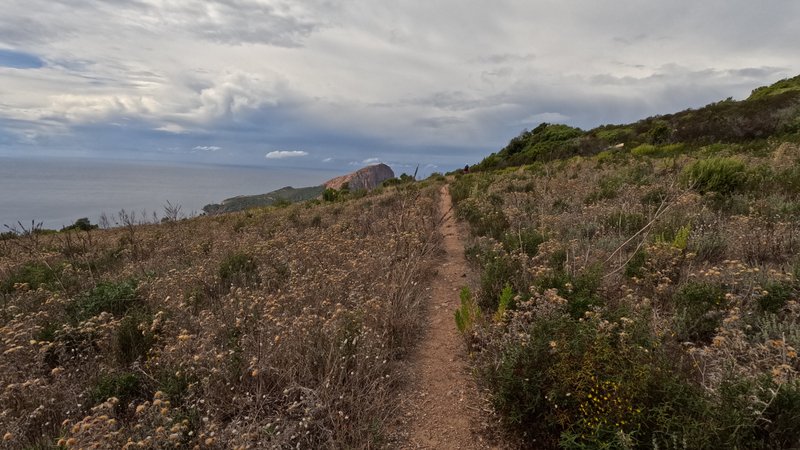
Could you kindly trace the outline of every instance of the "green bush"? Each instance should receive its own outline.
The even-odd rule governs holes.
[[[596,203],[603,200],[616,198],[621,184],[621,180],[611,177],[613,178],[603,178],[598,184],[598,189],[590,194],[584,199],[584,203],[588,205]]]
[[[719,157],[707,159],[699,160],[688,166],[683,170],[682,177],[686,184],[701,193],[712,192],[716,192],[722,194],[730,194],[742,188],[747,180],[747,174],[745,164],[737,159]]]
[[[785,307],[787,302],[794,294],[794,290],[792,284],[774,281],[773,281],[768,283],[764,286],[764,290],[768,293],[758,298],[758,304],[761,311],[771,313],[777,314]]]
[[[483,269],[481,274],[479,303],[482,308],[487,311],[493,311],[497,309],[501,292],[508,283],[515,279],[519,267],[505,255],[491,252],[483,258]]]
[[[223,285],[228,286],[233,284],[244,283],[255,281],[258,277],[258,262],[252,257],[244,253],[239,252],[228,255],[221,263],[218,272]]]
[[[58,275],[55,270],[46,264],[41,262],[28,262],[14,271],[8,278],[0,282],[0,292],[9,293],[13,291],[16,284],[27,284],[30,289],[44,288],[51,289],[55,289],[58,285]]]
[[[509,232],[504,235],[502,240],[504,247],[507,252],[511,252],[515,250],[520,250],[527,255],[531,257],[535,256],[538,252],[539,245],[546,241],[546,237],[535,229],[527,228],[516,232]]]
[[[625,266],[625,272],[624,272],[627,277],[638,277],[642,276],[643,268],[646,262],[647,258],[647,253],[642,249],[638,249],[632,256]]]
[[[114,335],[113,341],[115,358],[119,364],[124,366],[140,359],[146,357],[154,341],[153,335],[148,331],[146,327],[141,327],[142,324],[147,325],[150,323],[150,315],[141,312],[126,315],[120,323]]]
[[[677,340],[688,341],[706,343],[710,342],[722,320],[722,311],[725,306],[725,294],[723,289],[719,286],[705,283],[689,282],[680,287],[673,296],[673,303],[676,313],[675,328]]]
[[[95,382],[88,394],[89,401],[93,404],[101,403],[112,397],[116,397],[119,400],[118,407],[122,408],[128,404],[131,400],[142,397],[145,392],[143,384],[139,378],[135,373],[126,372],[115,374],[110,374],[99,377]]]
[[[103,312],[107,312],[116,316],[120,316],[126,313],[137,301],[136,290],[137,284],[135,280],[124,280],[126,281],[114,282],[109,281],[100,283],[95,287],[77,297],[68,308],[68,312],[71,318],[76,321],[82,321],[95,316]]]
[[[98,229],[99,227],[98,225],[92,224],[88,218],[80,218],[75,221],[71,226],[63,227],[61,231],[77,230],[82,231],[89,231],[94,229]]]

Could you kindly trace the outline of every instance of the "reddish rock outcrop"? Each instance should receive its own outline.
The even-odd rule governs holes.
[[[381,185],[385,180],[396,177],[394,173],[390,167],[382,163],[365,167],[347,175],[334,178],[324,183],[324,187],[339,190],[347,185],[350,190],[359,190],[361,189],[370,190]]]

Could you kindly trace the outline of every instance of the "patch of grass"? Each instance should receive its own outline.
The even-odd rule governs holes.
[[[689,282],[680,287],[673,297],[673,302],[676,312],[676,336],[679,340],[706,343],[710,342],[722,320],[722,316],[720,312],[725,306],[724,290],[719,285],[695,282]]]
[[[136,373],[128,372],[121,373],[113,373],[99,377],[91,388],[88,393],[88,398],[91,404],[95,404],[103,402],[110,398],[115,397],[119,400],[118,405],[126,405],[133,399],[142,397],[145,392],[144,385]]]
[[[795,291],[791,283],[772,281],[767,283],[763,288],[768,293],[758,298],[758,304],[761,311],[764,312],[776,314],[780,312],[786,305],[789,299],[794,295]]]
[[[39,262],[28,262],[15,270],[8,278],[0,282],[0,292],[7,293],[13,292],[16,285],[26,284],[31,289],[44,288],[49,289],[53,289],[57,288],[59,279],[56,271],[46,264]]]
[[[237,252],[228,255],[221,263],[218,272],[221,281],[223,285],[227,286],[240,283],[245,283],[255,281],[258,277],[258,265],[256,260],[251,256],[241,252]]]
[[[597,203],[603,200],[607,200],[617,198],[621,182],[618,178],[611,177],[601,179],[596,190],[585,197],[584,203],[588,205]]]
[[[146,357],[154,341],[154,337],[146,328],[149,324],[151,320],[150,315],[144,312],[135,311],[126,315],[120,323],[114,335],[113,342],[115,358],[119,364],[124,366]]]
[[[631,258],[626,264],[624,273],[628,277],[640,277],[642,274],[642,270],[647,259],[647,253],[642,249],[638,249]]]
[[[546,237],[535,229],[527,228],[516,232],[509,232],[505,234],[502,241],[505,249],[509,252],[516,250],[520,250],[527,255],[531,257],[535,256],[538,252],[539,245],[546,241]]]
[[[103,312],[107,312],[119,317],[124,314],[136,303],[137,299],[136,293],[137,281],[130,279],[118,282],[109,281],[98,283],[97,286],[85,292],[77,297],[68,308],[69,316],[75,321],[82,321],[95,316]]]
[[[747,173],[745,164],[741,161],[737,159],[720,157],[699,160],[686,167],[682,173],[682,177],[686,185],[701,193],[714,192],[722,194],[729,194],[739,190],[744,186],[747,180]]]

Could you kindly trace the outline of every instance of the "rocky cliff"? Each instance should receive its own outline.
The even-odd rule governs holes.
[[[396,177],[394,173],[390,167],[382,163],[365,167],[347,175],[334,178],[324,183],[324,187],[333,189],[340,190],[346,185],[351,190],[358,190],[363,189],[370,190],[381,185],[385,180]]]

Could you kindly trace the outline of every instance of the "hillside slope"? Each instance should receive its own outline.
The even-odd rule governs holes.
[[[621,147],[629,149],[641,147],[640,151],[661,152],[671,152],[689,150],[716,143],[739,144],[758,141],[773,137],[796,134],[800,129],[800,75],[754,90],[751,96],[742,101],[726,100],[711,104],[701,108],[647,118],[628,125],[607,125],[586,131],[564,125],[542,123],[531,131],[525,130],[505,147],[474,166],[472,170],[483,170],[527,164],[580,155],[590,156],[610,148]]]
[[[464,301],[456,317],[474,361],[473,369],[510,435],[522,448],[800,448],[800,135],[798,126],[799,77],[754,91],[752,97],[742,102],[724,101],[698,110],[651,118],[626,126],[603,127],[587,132],[560,125],[544,125],[511,141],[510,145],[477,166],[478,172],[457,176],[451,188],[458,215],[469,224],[473,236],[465,249],[469,260],[481,274],[480,289]]]

